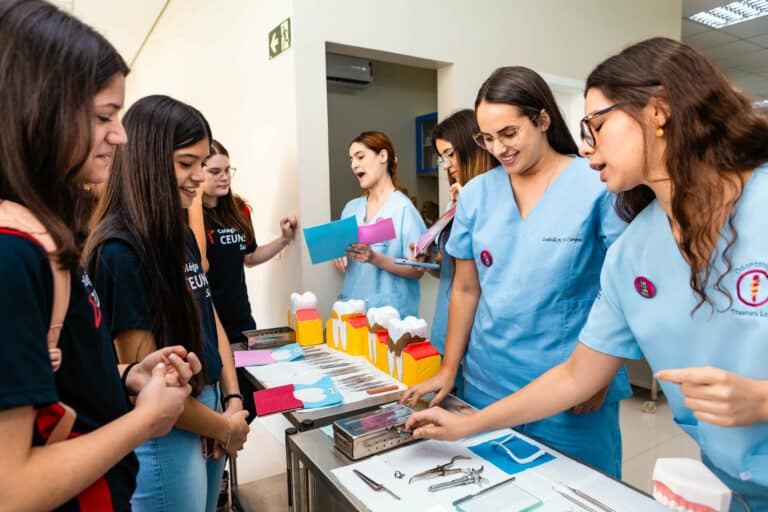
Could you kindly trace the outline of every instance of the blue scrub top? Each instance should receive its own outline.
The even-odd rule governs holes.
[[[768,380],[768,235],[765,218],[768,201],[768,165],[754,171],[737,204],[734,226],[739,237],[728,252],[732,267],[720,284],[727,296],[713,288],[724,267],[721,255],[728,242],[721,237],[718,242],[715,269],[706,293],[715,303],[714,309],[706,304],[691,314],[699,299],[690,288],[690,267],[683,258],[673,237],[667,215],[655,200],[636,217],[619,241],[609,250],[601,276],[602,291],[580,336],[582,342],[596,350],[619,357],[638,358],[644,355],[653,370],[713,366],[754,379]],[[745,427],[724,428],[698,421],[684,404],[678,385],[662,382],[662,387],[678,424],[700,444],[705,459],[737,481],[768,487],[768,423],[760,423]]]
[[[368,263],[360,263],[350,258],[345,275],[342,293],[344,300],[356,299],[365,300],[366,308],[392,306],[400,313],[401,317],[419,315],[420,287],[418,280],[401,277]],[[379,219],[392,218],[395,229],[396,239],[371,245],[372,250],[393,258],[410,258],[409,244],[417,241],[426,230],[422,217],[407,197],[399,191],[394,191],[370,222],[365,223],[367,201],[367,197],[356,198],[347,203],[341,214],[341,219],[355,215],[359,226],[374,223]]]
[[[452,220],[444,229],[437,239],[438,250],[442,252],[442,256],[440,266],[440,275],[430,339],[433,345],[437,348],[441,355],[444,354],[446,336],[447,332],[448,310],[455,271],[455,260],[446,252],[445,248],[451,232],[452,226]],[[453,207],[453,203],[449,201],[446,211]]]
[[[565,361],[577,344],[578,336],[598,292],[600,271],[607,248],[626,227],[613,210],[613,199],[585,159],[575,157],[551,185],[525,219],[520,217],[507,172],[500,166],[471,180],[462,190],[446,251],[457,259],[473,259],[477,268],[481,292],[464,361],[465,397],[476,406],[483,407],[520,389],[549,369]],[[632,395],[624,368],[613,381],[605,403],[615,402]]]

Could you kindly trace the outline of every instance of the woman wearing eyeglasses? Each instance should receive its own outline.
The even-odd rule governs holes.
[[[768,352],[766,322],[768,318],[768,239],[765,228],[765,208],[768,200],[768,122],[753,111],[747,98],[737,92],[715,66],[691,47],[670,39],[656,38],[636,44],[600,64],[588,77],[585,110],[590,113],[582,121],[582,151],[610,190],[618,194],[617,205],[622,217],[633,222],[610,249],[601,274],[602,290],[579,337],[581,341],[566,362],[552,369],[525,389],[481,411],[466,422],[441,410],[414,415],[408,426],[435,424],[416,431],[417,435],[453,439],[486,430],[529,422],[555,413],[585,399],[607,384],[626,358],[646,357],[661,382],[677,423],[701,445],[702,459],[727,486],[743,495],[753,510],[768,510]]]
[[[549,369],[563,362],[573,349],[599,288],[599,274],[607,248],[626,227],[613,210],[613,199],[584,159],[577,157],[577,149],[547,83],[535,72],[525,67],[498,68],[480,88],[475,104],[479,132],[474,136],[476,143],[497,158],[502,165],[470,181],[460,193],[451,235],[445,250],[457,260],[450,305],[443,367],[437,376],[405,392],[404,403],[436,390],[435,403],[439,403],[451,388],[462,359],[464,372],[464,399],[480,409],[518,390]],[[619,401],[632,394],[623,368],[603,389],[571,411],[518,426],[519,431],[538,438],[555,448],[617,477],[621,470],[621,441],[619,429]]]
[[[208,263],[207,275],[214,303],[230,343],[247,342],[241,331],[256,329],[256,323],[252,316],[246,285],[244,267],[253,267],[271,259],[294,239],[297,222],[296,217],[285,217],[280,220],[281,236],[267,244],[257,245],[251,220],[251,208],[242,198],[234,194],[230,184],[237,169],[231,167],[228,150],[218,141],[213,139],[210,146],[210,155],[204,165],[205,180],[202,187],[203,215],[206,241],[205,250]],[[249,411],[250,422],[256,417],[252,392],[254,387],[239,368],[237,374],[245,409]]]
[[[498,163],[490,153],[478,147],[471,136],[479,131],[474,111],[469,108],[457,112],[440,122],[433,131],[433,147],[438,155],[439,162],[448,175],[450,187],[450,199],[446,210],[454,207],[460,191],[469,180],[495,167]],[[448,308],[455,269],[454,258],[445,252],[445,247],[451,232],[452,220],[439,236],[437,241],[440,269],[429,272],[440,279],[430,338],[433,345],[443,354],[448,320]],[[460,397],[463,393],[463,379],[459,371],[456,378],[457,393]]]
[[[418,281],[424,274],[418,268],[393,263],[396,258],[407,258],[411,255],[409,245],[420,237],[426,229],[421,216],[408,197],[399,190],[398,167],[393,143],[386,134],[376,131],[366,131],[357,136],[349,146],[349,155],[351,168],[361,187],[365,192],[363,196],[349,201],[342,212],[341,218],[355,216],[358,226],[373,223],[380,219],[392,218],[397,238],[384,242],[371,245],[353,244],[345,256],[333,261],[339,271],[345,273],[342,295],[345,300],[353,299],[364,300],[367,308],[373,307],[392,306],[404,317],[409,315],[417,316],[419,311],[420,289]]]

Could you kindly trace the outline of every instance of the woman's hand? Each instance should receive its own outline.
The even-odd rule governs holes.
[[[468,426],[470,416],[456,414],[445,410],[439,407],[432,407],[422,411],[416,412],[411,415],[406,422],[405,429],[412,432],[414,438],[427,438],[452,441],[464,438],[470,434]]]
[[[287,217],[283,217],[280,221],[281,237],[283,241],[284,245],[288,245],[292,241],[294,240],[297,226],[297,218],[294,216]]]
[[[229,443],[225,447],[223,442],[217,441],[214,445],[212,456],[214,460],[218,460],[222,457],[227,454],[231,457],[236,457],[238,451],[242,449],[247,438],[250,428],[247,422],[248,412],[242,408],[240,401],[236,399],[232,399],[228,403],[226,410],[222,413],[227,419],[229,423],[230,435]],[[237,402],[238,404],[232,403]]]
[[[168,385],[169,376],[168,369],[164,363],[158,363],[152,370],[150,378],[144,385],[136,398],[134,412],[145,414],[148,419],[149,434],[152,438],[166,435],[175,424],[184,409],[184,402],[191,391],[191,387],[187,384],[181,386],[177,385]]]
[[[430,407],[440,404],[453,388],[455,381],[455,373],[443,367],[437,374],[423,382],[414,386],[409,387],[401,396],[400,403],[413,407],[423,395],[433,392],[437,393],[430,403]]]
[[[698,368],[672,369],[657,372],[655,377],[660,380],[678,384],[684,397],[684,405],[693,411],[694,415],[698,420],[723,427],[745,426],[768,421],[768,381],[751,379],[735,373],[712,367],[702,367]]]
[[[336,269],[342,273],[345,273],[348,265],[348,261],[346,256],[343,257],[334,259],[333,263]]]
[[[151,379],[153,370],[159,363],[166,364],[165,376],[168,386],[186,386],[193,375],[199,373],[202,368],[200,360],[194,353],[188,352],[183,346],[172,346],[160,349],[149,354],[138,364],[133,366],[125,380],[128,391],[132,394],[138,394]]]
[[[460,192],[463,187],[457,182],[450,186],[449,193],[450,200],[455,204],[458,199],[459,192]]]
[[[370,248],[370,246],[361,244],[351,244],[346,252],[347,257],[351,258],[361,263],[372,263],[372,261],[375,257],[377,253]]]
[[[586,401],[573,407],[571,410],[574,414],[586,414],[598,411],[602,405],[608,392],[610,385],[599,391],[589,399]]]

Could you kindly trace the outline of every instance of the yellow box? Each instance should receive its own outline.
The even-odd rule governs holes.
[[[323,336],[322,321],[318,311],[314,308],[304,308],[296,311],[295,318],[295,324],[296,340],[299,345],[304,346],[309,346],[323,343]]]
[[[351,355],[364,355],[367,353],[368,337],[368,326],[366,316],[361,313],[356,315],[349,315],[344,321],[346,332],[346,348],[341,344],[341,350]]]
[[[408,386],[412,386],[421,383],[439,372],[441,365],[441,359],[438,350],[428,341],[412,343],[404,348],[402,354],[402,383]]]
[[[390,374],[388,359],[389,346],[389,338],[388,331],[384,330],[376,333],[378,337],[376,348],[377,352],[376,356],[375,367],[388,374]]]

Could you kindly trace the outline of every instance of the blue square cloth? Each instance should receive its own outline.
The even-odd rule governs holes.
[[[549,453],[545,453],[536,459],[526,464],[520,464],[511,459],[504,449],[498,446],[494,446],[490,443],[503,441],[509,435],[504,435],[500,437],[483,443],[468,447],[471,451],[494,465],[506,473],[512,475],[555,459],[553,455]],[[531,444],[519,437],[515,436],[514,438],[506,442],[505,446],[520,458],[524,458],[539,450],[537,446]]]

